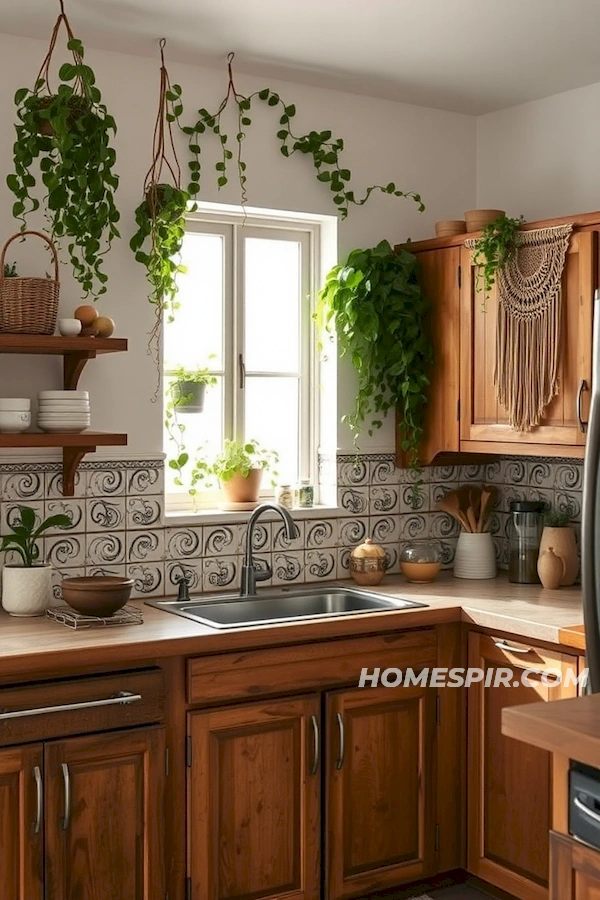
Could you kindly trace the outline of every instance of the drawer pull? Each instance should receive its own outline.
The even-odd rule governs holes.
[[[64,817],[61,819],[60,824],[61,830],[66,831],[68,830],[70,822],[71,810],[71,794],[70,775],[68,765],[67,763],[62,763],[61,766],[63,776],[64,788]]]
[[[582,418],[582,398],[583,392],[588,390],[588,386],[587,381],[581,380],[579,387],[577,398],[576,411],[579,430],[582,433],[586,433],[588,424]]]
[[[335,768],[340,771],[344,763],[345,749],[345,736],[344,723],[342,714],[338,712],[336,715],[336,720],[338,725],[339,737],[339,754],[335,764]]]
[[[493,642],[497,648],[508,651],[512,653],[519,654],[528,654],[534,652],[531,648],[525,648],[516,646],[511,644],[505,640],[498,640]]]
[[[27,717],[52,713],[80,710],[105,706],[118,705],[123,705],[138,701],[143,699],[141,694],[134,694],[127,691],[123,691],[109,698],[53,706],[11,711],[0,712],[0,720],[7,720],[16,718]]]
[[[316,774],[319,766],[320,750],[320,745],[319,724],[316,716],[311,714],[311,721],[313,732],[313,761],[310,770],[310,775],[312,776]]]
[[[34,766],[33,773],[36,784],[36,817],[33,830],[35,834],[39,834],[41,830],[43,813],[43,788],[41,771],[39,766]]]
[[[586,816],[590,818],[596,826],[600,826],[600,815],[587,807],[575,795],[573,802],[576,808],[580,811]]]

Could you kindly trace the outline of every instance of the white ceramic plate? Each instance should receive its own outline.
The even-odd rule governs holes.
[[[41,413],[52,414],[89,414],[90,410],[89,406],[81,406],[83,407],[73,406],[58,405],[53,407],[39,406],[37,410]]]
[[[79,433],[84,432],[87,428],[87,426],[77,425],[64,425],[60,426],[56,425],[43,425],[38,423],[39,427],[44,431],[50,433]]]
[[[41,400],[61,400],[65,398],[88,400],[89,398],[89,391],[42,391],[38,393],[38,398]]]

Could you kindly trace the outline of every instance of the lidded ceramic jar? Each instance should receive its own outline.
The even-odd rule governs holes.
[[[433,581],[439,573],[441,566],[442,555],[440,543],[433,540],[422,540],[405,543],[400,554],[400,569],[408,581],[418,583],[428,583]]]
[[[364,543],[354,548],[350,554],[350,574],[354,581],[361,586],[374,586],[380,583],[385,573],[386,567],[386,554],[382,547],[374,543],[371,539],[367,538]]]

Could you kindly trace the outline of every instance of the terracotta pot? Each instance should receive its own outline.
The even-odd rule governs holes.
[[[51,577],[52,565],[37,565],[32,567],[5,565],[2,570],[2,606],[10,615],[20,617],[39,616],[44,615],[51,602],[52,596]]]
[[[256,502],[258,498],[263,470],[262,468],[251,469],[247,477],[238,474],[228,481],[221,483],[223,493],[227,501],[233,503],[247,503]]]
[[[564,568],[563,576],[560,582],[562,586],[570,586],[575,582],[579,569],[579,557],[573,527],[567,526],[558,528],[546,526],[543,530],[539,552],[541,556],[551,545],[555,554],[562,559]]]
[[[564,567],[563,560],[555,554],[552,547],[547,547],[549,548],[539,555],[537,569],[540,580],[544,588],[551,590],[555,590],[560,587],[562,578],[564,573]]]

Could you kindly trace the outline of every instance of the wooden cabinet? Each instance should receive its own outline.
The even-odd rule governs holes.
[[[550,832],[550,849],[551,863],[549,900],[600,900],[600,852],[561,834]]]
[[[434,364],[430,377],[430,386],[428,390],[428,405],[424,437],[419,454],[422,464],[429,464],[439,453],[459,451],[459,391],[460,369],[459,363],[460,325],[460,247],[448,247],[416,253],[419,264],[419,278],[424,294],[430,301],[429,329],[434,349]],[[403,455],[398,452],[398,465],[404,465]]]
[[[0,874],[3,900],[44,900],[43,863],[43,822],[42,745],[36,745],[0,750]]]
[[[577,658],[471,632],[469,636],[469,666],[484,669],[485,681],[472,684],[468,692],[468,868],[473,874],[523,900],[548,900],[548,834],[551,823],[551,756],[546,751],[503,736],[501,732],[501,714],[504,707],[576,696],[575,684],[566,684],[567,671],[577,672]]]
[[[115,900],[164,900],[165,892],[163,837],[165,782],[165,729],[160,727],[67,739],[47,744],[44,751],[46,830],[46,889],[45,900],[95,900],[100,897]]]
[[[326,879],[328,900],[366,894],[422,877],[433,871],[435,858],[435,825],[432,801],[434,793],[435,693],[430,687],[412,686],[393,688],[384,687],[330,692],[326,699],[328,738],[326,780]]]
[[[547,408],[541,423],[529,432],[517,432],[508,425],[506,411],[498,403],[494,381],[496,358],[497,300],[495,285],[484,304],[483,293],[475,291],[476,269],[472,261],[473,253],[464,247],[461,252],[462,287],[461,292],[461,412],[460,435],[461,450],[531,453],[547,453],[549,445],[569,451],[571,455],[582,455],[585,442],[585,432],[580,422],[587,420],[592,364],[592,320],[594,291],[596,284],[596,231],[574,231],[569,243],[562,283],[562,329],[558,393]]]
[[[318,900],[320,893],[320,779],[321,729],[319,696],[313,695],[239,705],[224,709],[189,714],[190,763],[188,788],[189,866],[192,900],[215,900],[286,897],[290,900]]]

